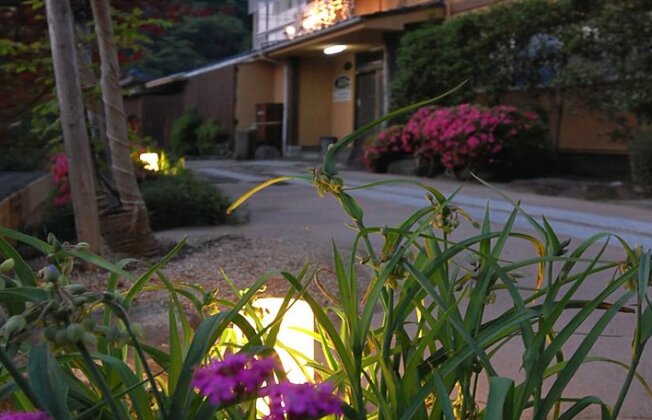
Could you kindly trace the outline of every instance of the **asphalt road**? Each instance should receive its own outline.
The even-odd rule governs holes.
[[[215,235],[236,233],[260,240],[281,235],[287,238],[308,238],[311,245],[328,259],[333,239],[344,252],[350,251],[354,233],[347,225],[350,221],[333,198],[319,198],[312,186],[300,181],[288,181],[260,192],[246,204],[251,217],[249,223],[241,225],[184,229],[165,232],[166,237],[178,238],[184,235]],[[633,245],[640,244],[646,248],[652,248],[652,211],[642,208],[578,200],[570,198],[550,197],[506,190],[510,199],[521,203],[522,209],[540,222],[543,213],[562,240],[571,239],[571,247],[600,232],[612,232]],[[261,182],[275,176],[302,173],[311,165],[304,162],[270,161],[235,162],[231,161],[195,161],[188,164],[190,168],[218,185],[224,192],[236,197]],[[402,185],[386,185],[352,193],[359,201],[365,212],[365,220],[368,226],[394,225],[427,203],[423,191],[415,187]],[[463,208],[475,219],[481,219],[488,205],[494,227],[499,229],[513,209],[513,204],[494,190],[475,183],[462,184],[454,181],[426,180],[428,184],[449,195],[461,187],[453,202]],[[586,365],[572,382],[568,396],[595,395],[613,403],[625,373],[616,365],[594,363]],[[634,321],[631,315],[618,314],[590,354],[627,362],[631,352],[630,345]],[[638,383],[634,383],[620,418],[652,419],[652,400]],[[523,374],[519,371],[521,348],[515,343],[505,347],[495,358],[499,373],[517,378]],[[510,241],[502,258],[513,260],[536,256],[534,249],[522,241]],[[343,176],[347,185],[358,185],[378,180],[396,177],[344,171]],[[598,276],[580,289],[579,297],[593,296],[608,278]],[[642,376],[652,383],[652,351],[647,350],[639,369]],[[605,251],[604,258],[622,261],[624,253],[612,237]],[[525,217],[519,216],[515,225],[516,230],[531,233],[535,232]],[[463,223],[454,235],[461,237],[477,233],[477,228]],[[509,300],[499,297],[491,312],[499,313],[509,306]],[[585,336],[578,334],[565,350],[568,357]],[[580,418],[600,418],[597,410],[584,411]],[[531,272],[525,272],[525,285],[533,277]],[[591,328],[588,324],[581,332],[586,333]],[[502,190],[508,186],[498,185]]]

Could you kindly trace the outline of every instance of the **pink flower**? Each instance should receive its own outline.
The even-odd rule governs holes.
[[[49,170],[52,176],[55,191],[54,204],[55,207],[59,207],[64,205],[71,201],[71,195],[68,177],[69,171],[67,157],[65,153],[60,153],[55,155],[50,159]]]
[[[245,354],[230,355],[222,361],[213,360],[209,365],[196,370],[192,383],[198,389],[200,394],[206,396],[212,405],[218,405],[222,403],[235,401],[249,395],[256,394],[263,384],[272,378],[273,370],[275,366],[273,359],[256,359]]]
[[[8,412],[0,413],[0,420],[48,420],[51,418],[47,414],[41,411],[35,412]]]
[[[343,413],[340,399],[333,393],[333,386],[326,382],[315,384],[308,383],[300,384],[296,384],[289,382],[283,382],[279,384],[270,385],[267,389],[266,396],[270,397],[270,413],[265,419],[270,420],[300,419],[313,418],[317,418],[329,415],[342,415]]]

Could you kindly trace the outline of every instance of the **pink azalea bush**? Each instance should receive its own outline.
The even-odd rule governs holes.
[[[214,360],[207,365],[196,370],[192,382],[200,394],[206,396],[211,404],[216,406],[224,404],[240,402],[248,398],[269,397],[270,412],[265,420],[313,419],[333,414],[342,415],[341,401],[333,392],[333,388],[329,383],[310,384],[312,383],[296,384],[286,381],[275,383],[273,376],[273,371],[276,366],[273,359],[259,359],[243,354],[237,354],[226,357],[223,361]]]
[[[394,125],[378,133],[378,135],[371,137],[364,146],[362,159],[365,166],[371,170],[383,172],[385,168],[384,167],[392,157],[398,158],[407,155],[412,155],[415,151],[414,145],[408,141],[405,134],[403,125]]]
[[[54,199],[54,207],[60,207],[71,201],[71,195],[68,174],[69,173],[67,157],[65,153],[58,153],[51,157],[48,169],[51,174],[55,192]]]
[[[435,165],[454,173],[489,170],[503,173],[522,170],[527,159],[537,158],[535,154],[545,153],[545,130],[538,116],[532,112],[523,112],[514,107],[502,105],[490,108],[467,104],[443,108],[431,106],[422,108],[416,111],[405,125],[396,125],[382,131],[375,137],[368,141],[364,148],[363,161],[368,168],[377,171],[383,171],[387,163],[404,156],[415,156],[421,165]]]
[[[424,107],[414,113],[405,127],[403,137],[403,144],[416,145],[415,155],[425,160],[439,160],[445,169],[454,172],[462,170],[473,171],[492,169],[500,166],[515,164],[510,159],[528,158],[520,153],[542,149],[545,132],[544,128],[536,114],[531,112],[523,112],[514,107],[502,105],[490,108],[466,104],[446,108]]]

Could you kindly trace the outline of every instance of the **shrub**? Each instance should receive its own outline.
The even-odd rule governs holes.
[[[195,107],[184,111],[184,113],[174,122],[171,134],[171,140],[170,147],[172,152],[176,155],[180,157],[187,155],[197,155],[197,131],[201,124],[201,119]]]
[[[215,155],[223,153],[223,147],[229,140],[227,132],[214,120],[210,120],[201,124],[196,131],[197,141],[197,150],[199,155]]]
[[[415,148],[415,155],[426,161],[440,161],[444,168],[463,178],[470,172],[489,172],[504,177],[533,175],[526,168],[536,160],[544,159],[546,154],[545,141],[545,130],[536,114],[528,112],[522,112],[511,106],[499,106],[491,108],[485,108],[468,104],[463,104],[458,106],[446,108],[425,107],[415,112],[406,125],[403,136],[405,142]]]
[[[275,333],[255,329],[262,321],[255,311],[247,311],[248,306],[268,278],[258,280],[234,303],[217,299],[216,291],[205,291],[197,286],[171,283],[159,269],[183,247],[182,241],[166,256],[143,274],[138,276],[123,270],[124,262],[114,264],[87,252],[87,244],[61,243],[51,234],[46,242],[0,227],[0,235],[23,242],[47,256],[48,263],[35,274],[14,248],[3,239],[1,272],[4,287],[0,292],[0,359],[3,369],[0,377],[4,409],[11,408],[1,418],[43,420],[85,417],[124,420],[132,419],[261,418],[255,400],[268,397],[270,419],[301,418],[318,418],[331,414],[342,414],[344,404],[335,393],[337,389],[329,382],[297,384],[287,381],[274,346],[276,342]],[[144,343],[140,326],[130,320],[128,312],[144,288],[162,288],[169,293],[169,342],[160,348]],[[91,289],[70,280],[77,259],[106,272],[108,280],[104,290]],[[187,297],[199,321],[197,328],[192,327],[182,300]],[[230,342],[237,327],[245,343]],[[155,276],[162,280],[162,287],[147,284]],[[118,290],[119,281],[130,285],[123,291]]]
[[[226,218],[225,211],[229,204],[228,200],[211,183],[198,178],[189,172],[185,171],[176,176],[170,175],[163,175],[155,178],[143,180],[140,185],[141,191],[149,213],[150,222],[153,229],[158,230],[184,226],[214,225],[224,223]]]
[[[53,203],[55,208],[65,205],[71,201],[71,195],[68,175],[69,171],[67,157],[66,153],[58,153],[51,157],[48,169],[51,174],[52,181],[54,185],[54,199]]]
[[[414,148],[411,142],[404,138],[404,126],[400,125],[393,125],[386,129],[379,132],[379,133],[368,138],[363,147],[363,153],[362,160],[366,167],[376,172],[386,172],[388,166],[391,162],[399,159],[405,156],[411,156],[414,151]]]
[[[146,149],[137,149],[132,154],[141,192],[147,208],[151,227],[156,230],[185,226],[210,225],[223,224],[226,218],[225,210],[230,203],[214,185],[198,178],[184,168],[185,161],[181,159],[172,164],[164,152],[159,151],[159,172],[144,169],[144,165],[138,158],[139,154]],[[45,238],[50,232],[65,240],[75,239],[75,227],[68,181],[68,168],[65,154],[57,154],[53,159],[50,168],[55,186],[55,191],[52,208],[48,209],[42,222],[28,229],[38,237]]]

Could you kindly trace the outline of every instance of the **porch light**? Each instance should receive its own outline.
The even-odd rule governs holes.
[[[159,167],[159,157],[157,153],[151,152],[146,153],[141,153],[139,156],[140,161],[144,163],[144,169],[151,171],[158,172],[160,168]]]
[[[303,20],[301,25],[304,30],[310,32],[317,30],[320,24],[320,20],[319,17],[313,14],[308,14]]]
[[[315,353],[314,348],[314,340],[310,333],[314,331],[314,315],[308,303],[302,300],[292,301],[290,307],[284,314],[277,337],[277,344],[275,348],[289,380],[294,383],[302,383],[313,380],[313,369],[304,365],[309,361],[314,360]],[[254,308],[262,311],[261,324],[265,326],[272,322],[277,316],[283,302],[284,298],[260,298],[251,303]],[[289,353],[295,353],[295,358]]]
[[[332,55],[340,53],[346,50],[347,46],[345,45],[337,44],[339,45],[334,45],[327,47],[323,49],[323,53],[327,55]]]
[[[291,25],[290,25],[285,28],[285,33],[289,38],[293,38],[296,34],[297,30],[295,26]]]

